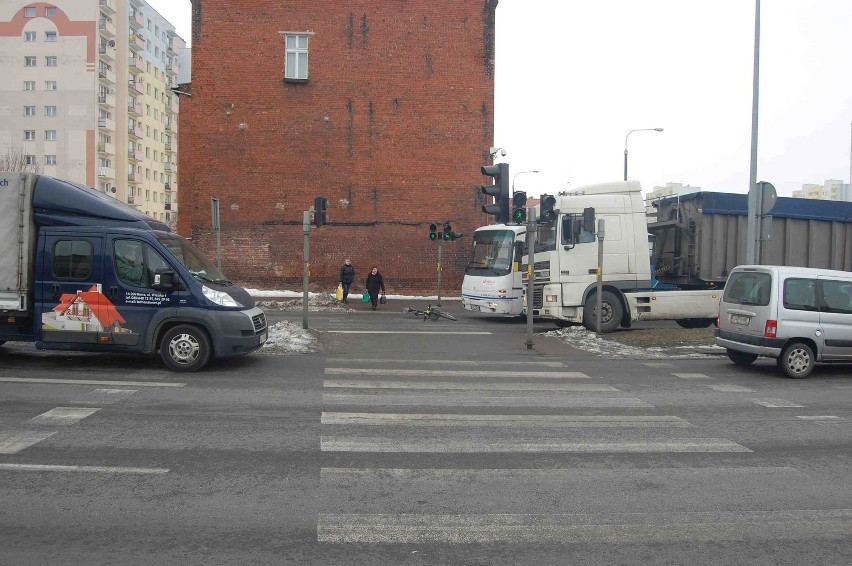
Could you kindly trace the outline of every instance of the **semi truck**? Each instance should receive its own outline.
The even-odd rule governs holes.
[[[264,344],[268,334],[266,316],[245,290],[228,280],[218,268],[186,239],[171,232],[168,226],[109,196],[92,189],[47,176],[30,173],[0,172],[0,342],[32,342],[38,349],[130,353],[159,354],[166,366],[175,371],[198,371],[213,358],[247,354]]]
[[[649,224],[640,186],[635,180],[586,186],[557,195],[554,208],[559,211],[554,222],[538,224],[533,269],[533,316],[553,319],[559,325],[579,323],[594,331],[597,325],[598,234],[588,221],[588,209],[594,209],[595,220],[604,220],[601,309],[601,332],[609,332],[637,321],[674,320],[684,328],[707,327],[716,321],[722,288],[729,271],[746,260],[747,195],[703,192],[656,201],[656,221]],[[852,203],[824,202],[779,198],[773,211],[771,240],[763,242],[762,260],[785,264],[841,269],[852,264]],[[477,311],[474,301],[463,295],[464,308]],[[507,225],[497,224],[476,231],[505,230]],[[528,271],[528,257],[522,258],[521,275]],[[655,279],[669,288],[662,290],[655,286]]]

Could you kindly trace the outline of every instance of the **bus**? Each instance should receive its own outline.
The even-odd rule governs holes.
[[[468,311],[507,316],[517,316],[525,313],[524,296],[524,274],[521,269],[526,233],[526,225],[495,224],[475,229],[473,236],[471,259],[466,268],[462,286],[462,305]]]

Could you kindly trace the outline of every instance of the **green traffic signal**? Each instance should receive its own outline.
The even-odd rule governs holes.
[[[438,239],[437,229],[437,225],[433,223],[431,223],[429,229],[430,227],[430,232],[429,237],[431,241],[434,241]]]
[[[522,224],[526,222],[526,210],[522,208],[518,208],[513,211],[512,219],[514,223],[518,224]]]
[[[443,239],[446,241],[450,241],[453,239],[452,234],[452,230],[451,226],[449,222],[445,222],[443,228]]]

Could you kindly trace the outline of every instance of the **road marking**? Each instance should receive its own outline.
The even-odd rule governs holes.
[[[584,392],[619,392],[617,388],[608,385],[592,384],[536,383],[475,383],[441,382],[387,381],[359,380],[324,380],[324,387],[331,388],[374,389],[397,389],[430,390],[509,391],[561,391]]]
[[[458,393],[446,393],[444,394],[416,395],[412,394],[323,394],[323,404],[328,405],[395,406],[430,406],[491,407],[529,407],[552,408],[652,408],[654,406],[637,398],[603,397],[579,395],[567,395],[553,394],[544,396],[540,395],[518,396],[504,396]]]
[[[74,424],[100,410],[99,408],[56,407],[47,412],[32,418],[27,421],[28,424],[43,425],[55,425],[66,426]]]
[[[97,404],[114,404],[124,399],[137,392],[139,390],[133,389],[119,389],[101,388],[93,391],[85,398],[73,401],[74,403]]]
[[[667,368],[674,367],[674,364],[663,362],[643,362],[642,364],[648,367],[657,368]]]
[[[430,334],[453,335],[491,335],[491,332],[483,331],[406,331],[396,330],[392,331],[348,330],[326,330],[323,332],[332,333],[355,334]]]
[[[43,431],[19,430],[17,431],[0,431],[0,454],[15,454],[55,434],[57,431]]]
[[[411,440],[391,437],[320,436],[321,451],[328,452],[399,453],[704,453],[753,452],[740,444],[723,439],[670,439],[654,441],[590,442],[517,442],[501,441],[491,442],[481,439],[467,439]]]
[[[829,510],[777,510],[765,511],[575,514],[319,514],[317,528],[318,542],[387,543],[442,543],[459,544],[492,542],[581,544],[591,541],[625,542],[634,543],[680,541],[714,541],[824,539],[847,540],[852,526],[852,509],[833,509]]]
[[[95,466],[59,465],[14,464],[6,464],[0,463],[0,471],[36,471],[59,472],[111,473],[122,474],[165,474],[171,470],[164,468],[145,468],[123,467]]]
[[[717,391],[722,392],[751,393],[756,392],[752,389],[735,385],[729,385],[722,384],[718,385],[707,385],[705,386]]]
[[[351,368],[327,368],[323,371],[327,375],[393,375],[416,376],[471,377],[499,377],[532,378],[575,379],[590,379],[585,373],[576,372],[530,371],[500,371],[478,370],[404,369]]]
[[[690,423],[678,417],[670,416],[583,416],[561,415],[499,415],[453,414],[365,413],[322,412],[321,423],[325,425],[392,425],[434,427],[474,426],[483,427],[593,427],[598,428],[625,427],[637,428],[641,427],[680,428],[693,427]]]
[[[407,358],[403,360],[399,358],[385,359],[373,358],[369,359],[347,358],[327,358],[325,362],[330,364],[341,363],[375,363],[379,364],[398,363],[403,363],[417,365],[429,365],[433,364],[457,366],[482,366],[487,364],[489,366],[500,366],[504,365],[513,366],[528,366],[539,365],[547,367],[565,367],[564,363],[557,361],[538,361],[534,360],[524,361],[496,361],[490,360],[486,361],[468,360],[432,359],[411,359]]]
[[[684,379],[715,379],[702,373],[673,373],[674,376]]]
[[[782,399],[746,399],[746,400],[759,405],[769,408],[800,408],[804,406],[802,405]]]
[[[146,382],[135,382],[84,380],[57,379],[41,378],[20,378],[0,377],[0,382],[47,384],[80,385],[113,386],[163,387],[172,388],[180,388],[185,387],[186,383]]]
[[[813,416],[798,416],[796,417],[803,420],[816,421],[836,421],[843,420],[840,416],[826,415],[815,415]]]

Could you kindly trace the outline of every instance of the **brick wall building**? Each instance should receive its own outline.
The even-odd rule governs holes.
[[[490,162],[488,150],[493,143],[495,0],[433,0],[429,2],[358,0],[344,3],[333,0],[193,0],[192,81],[181,88],[192,93],[182,99],[180,133],[180,211],[177,230],[213,256],[215,245],[210,208],[211,196],[220,199],[223,270],[240,283],[265,288],[301,288],[303,267],[302,214],[318,195],[328,197],[330,224],[311,232],[312,290],[333,290],[344,258],[352,258],[360,288],[371,266],[378,265],[392,293],[435,293],[437,245],[428,238],[430,222],[452,221],[454,231],[468,234],[491,219],[481,212],[482,197],[477,186],[491,181],[479,173],[480,166]],[[470,246],[469,237],[443,245],[443,294],[459,290]]]

